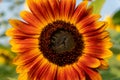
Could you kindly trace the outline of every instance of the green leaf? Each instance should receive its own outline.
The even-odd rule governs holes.
[[[120,25],[120,10],[116,12],[113,16],[113,23],[116,25]]]
[[[93,13],[98,14],[100,14],[102,8],[105,2],[105,0],[93,0],[90,5],[91,6],[93,6],[94,10],[93,8]]]

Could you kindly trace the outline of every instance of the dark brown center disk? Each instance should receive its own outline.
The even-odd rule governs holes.
[[[54,52],[58,53],[62,53],[67,51],[70,52],[74,47],[75,49],[75,42],[72,34],[69,32],[65,30],[60,29],[56,31],[55,31],[51,37],[51,41],[50,39],[51,43],[51,46]]]
[[[46,58],[51,62],[59,66],[63,66],[67,65],[72,64],[77,61],[80,56],[81,56],[84,46],[83,39],[82,41],[82,36],[78,31],[75,26],[69,23],[67,23],[63,21],[56,21],[52,23],[47,25],[42,31],[42,32],[39,39],[40,41],[39,46],[40,44],[40,52],[41,50],[43,54],[45,58]]]

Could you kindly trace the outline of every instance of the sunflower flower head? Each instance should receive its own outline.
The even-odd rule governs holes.
[[[100,15],[94,14],[92,14],[92,9],[87,6],[89,1],[85,1],[81,2],[76,8],[76,0],[27,0],[28,8],[29,6],[30,11],[21,11],[20,15],[24,21],[25,22],[18,20],[14,19],[10,19],[9,22],[13,27],[8,30],[6,34],[12,37],[11,41],[10,42],[12,46],[12,51],[13,51],[19,54],[18,55],[14,60],[14,62],[17,66],[16,72],[20,74],[18,80],[102,80],[101,76],[97,70],[99,68],[103,69],[107,67],[107,63],[104,59],[109,57],[113,54],[112,53],[109,49],[112,45],[110,41],[109,34],[106,30],[105,30],[107,26],[106,23],[107,22],[99,21]]]

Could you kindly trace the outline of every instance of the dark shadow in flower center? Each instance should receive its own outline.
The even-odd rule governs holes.
[[[67,23],[63,21],[56,21],[54,22],[49,24],[42,30],[39,40],[40,40],[39,44],[40,46],[39,48],[42,53],[43,53],[44,57],[50,61],[51,62],[59,66],[63,66],[72,64],[78,61],[78,58],[82,55],[84,46],[84,43],[82,39],[82,36],[77,29],[73,24]]]
[[[70,32],[60,29],[62,30],[58,30],[54,32],[51,38],[51,46],[53,50],[57,53],[62,53],[68,51],[68,52],[72,50],[75,46],[75,42],[72,34]]]

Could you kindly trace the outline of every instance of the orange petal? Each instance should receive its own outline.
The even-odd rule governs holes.
[[[18,80],[30,80],[28,79],[28,75],[25,71],[24,73],[21,73],[18,78]]]
[[[46,20],[48,18],[52,21],[54,21],[54,17],[53,12],[48,0],[37,0],[36,4],[38,5],[40,10],[43,11],[44,12],[42,12],[45,17],[46,15]],[[41,10],[41,9],[42,9],[43,10]]]
[[[79,76],[77,71],[70,65],[69,66],[65,66],[65,70],[64,68],[65,73],[64,73],[66,77],[66,80],[74,80],[72,79],[77,80],[79,80]]]
[[[86,54],[94,57],[101,58],[108,58],[112,56],[113,55],[112,51],[108,50],[109,49],[101,50],[97,50],[93,49],[92,51],[88,50],[90,51],[85,51]]]
[[[75,65],[72,65],[74,69],[75,69],[78,74],[79,78],[78,80],[86,80],[85,75],[85,74],[82,69],[78,66],[76,65],[78,64],[73,64]]]
[[[11,39],[10,42],[12,44],[39,44],[39,39],[27,38],[22,40],[20,39]]]
[[[38,34],[39,36],[40,32],[40,29],[34,27],[28,24],[18,20],[10,19],[9,22],[14,28],[26,34],[36,34],[34,35]]]
[[[48,19],[49,17],[46,15],[45,16],[46,13],[46,11],[42,8],[44,7],[37,6],[40,4],[41,6],[41,0],[27,0],[27,2],[28,6],[31,11],[42,23],[47,24],[48,21],[49,23],[50,19]],[[43,9],[44,11],[45,13],[43,13]],[[47,16],[47,18],[46,17]]]
[[[89,49],[96,50],[94,49],[99,50],[103,50],[101,51],[108,49],[112,47],[112,43],[108,42],[105,42],[107,43],[100,41],[102,42],[97,43],[91,42],[90,44],[90,41],[88,45],[87,43],[85,46],[86,49]],[[100,46],[100,44],[101,44],[101,45]]]
[[[18,65],[16,71],[18,72],[16,73],[28,72],[38,63],[41,61],[42,61],[43,57],[42,55],[38,55],[40,56],[35,56],[31,58],[23,60],[23,59],[16,60],[14,63],[17,65]],[[23,61],[20,61],[21,60]],[[18,62],[19,61],[21,62]],[[21,63],[23,64],[20,64]],[[23,70],[24,70],[24,71],[23,72]]]
[[[106,28],[106,23],[104,22],[95,22],[90,24],[87,26],[82,26],[82,28],[79,24],[78,29],[81,31],[79,32],[85,35],[83,36],[89,36],[103,32]]]
[[[60,12],[60,20],[64,20],[65,8],[65,0],[60,0],[60,6],[59,4]]]
[[[51,63],[51,65],[49,69],[47,69],[49,70],[45,72],[47,73],[45,73],[43,78],[41,79],[44,80],[56,80],[57,67],[58,66]]]
[[[64,17],[67,22],[69,18],[69,20],[70,20],[73,14],[75,8],[76,2],[76,0],[63,0],[65,1],[65,5],[63,6],[65,6],[64,13]],[[61,2],[61,4],[62,4],[62,3]]]
[[[101,65],[100,65],[99,69],[108,69],[109,65],[108,64],[105,60],[99,60],[101,61]]]
[[[29,73],[29,76],[31,80],[38,80],[36,79],[41,80],[46,76],[45,73],[49,70],[50,66],[53,66],[45,59],[43,59],[40,61],[32,67]]]
[[[99,59],[86,55],[83,54],[80,58],[78,62],[78,65],[85,65],[91,68],[96,68],[100,66],[100,62]]]
[[[106,31],[103,32],[96,35],[87,37],[83,37],[84,40],[89,42],[89,41],[93,42],[91,41],[101,41],[107,38],[108,40],[109,38],[109,33]],[[83,34],[83,36],[84,36],[84,35]]]
[[[38,40],[39,36],[40,35],[32,35],[26,34],[14,28],[11,28],[6,31],[6,35],[9,36],[13,37],[15,39],[20,39],[33,38],[35,39],[36,37]]]
[[[34,1],[36,6],[38,7],[39,13],[41,13],[47,22],[48,23],[50,23],[54,21],[54,17],[51,6],[50,5],[48,1],[49,0],[36,0]]]
[[[59,0],[48,0],[49,3],[51,7],[53,15],[54,15],[54,19],[57,20],[59,19]]]
[[[20,44],[14,45],[16,44],[11,44],[12,46],[11,50],[14,52],[24,52],[28,50],[31,50],[35,48],[38,49],[39,47],[39,45],[31,44]]]
[[[18,65],[16,69],[16,72],[19,73],[28,72],[31,68],[31,67],[35,65],[36,61],[35,63],[36,59],[37,58],[32,58],[34,59],[31,59],[25,63],[23,64],[17,64],[14,62],[17,66]],[[18,58],[17,56],[16,58]],[[24,71],[23,72],[23,70],[24,70]]]
[[[86,67],[82,67],[88,76],[89,76],[90,80],[102,80],[102,78],[100,74],[98,73],[99,72],[94,69],[91,69]]]
[[[108,49],[108,48],[111,48],[114,45],[110,42],[110,38],[109,37],[106,37],[105,39],[98,39],[96,38],[95,40],[93,39],[91,41],[90,40],[87,40],[84,42],[84,45],[86,49],[93,48],[93,49]],[[96,41],[95,41],[96,40]]]
[[[45,26],[47,25],[44,25],[40,20],[39,21],[37,17],[34,16],[36,15],[34,15],[30,12],[26,11],[22,11],[20,14],[20,15],[24,20],[30,24],[31,24],[35,27],[39,29],[44,27]]]
[[[65,72],[64,67],[58,67],[57,76],[57,80],[66,80]]]
[[[37,57],[41,54],[39,50],[40,49],[32,49],[34,50],[27,51],[27,54],[26,52],[20,53],[19,54],[14,60],[14,64],[19,65],[17,64],[22,65],[26,63],[26,62]]]
[[[80,3],[75,10],[73,15],[71,19],[71,22],[74,23],[78,22],[80,18],[84,17],[84,16],[86,12],[88,1],[84,1]]]
[[[85,17],[85,18],[79,21],[76,25],[80,31],[81,27],[82,28],[87,28],[87,26],[91,26],[89,25],[97,21],[101,16],[96,14],[92,14]],[[91,30],[90,27],[89,29]],[[83,32],[82,29],[81,31]],[[86,29],[84,29],[84,30],[85,30]]]

